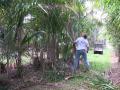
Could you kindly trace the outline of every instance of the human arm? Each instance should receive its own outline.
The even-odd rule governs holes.
[[[76,42],[74,41],[72,45],[73,49],[73,53],[77,52],[76,51]]]
[[[73,43],[73,51],[75,54],[76,50],[76,46],[78,41],[78,37]]]

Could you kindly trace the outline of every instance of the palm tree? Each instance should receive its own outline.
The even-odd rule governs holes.
[[[72,0],[67,0],[69,1],[63,0],[45,0],[41,1],[35,0],[25,0],[27,1],[21,0],[14,1],[10,3],[7,8],[7,6],[1,7],[3,8],[4,12],[4,17],[3,21],[5,22],[3,26],[4,26],[5,30],[4,35],[5,35],[3,40],[1,39],[4,43],[1,45],[5,47],[0,47],[4,50],[2,51],[10,52],[6,54],[7,53],[2,52],[5,57],[6,57],[6,55],[10,57],[8,58],[9,60],[12,56],[12,54],[16,54],[17,56],[16,60],[17,62],[17,74],[20,78],[22,75],[22,62],[21,64],[22,59],[21,58],[23,54],[27,51],[29,51],[28,49],[31,45],[35,48],[33,48],[33,52],[35,52],[38,59],[41,59],[41,64],[44,60],[43,59],[43,51],[46,52],[47,58],[48,60],[53,62],[53,65],[55,65],[55,62],[60,60],[60,55],[62,58],[63,59],[67,59],[67,58],[70,54],[71,53],[70,50],[72,47],[72,43],[74,39],[74,34],[72,33],[78,33],[80,29],[78,27],[76,31],[74,31],[75,28],[73,27],[77,27],[78,24],[81,25],[81,23],[79,23],[81,19],[82,13],[81,15],[82,11],[81,3],[78,3],[80,2],[76,0],[76,2]],[[32,18],[28,22],[24,23],[24,20],[27,15],[31,15]],[[40,52],[40,56],[39,58],[39,54]],[[12,42],[12,44],[9,43]],[[14,45],[14,49],[13,47]]]

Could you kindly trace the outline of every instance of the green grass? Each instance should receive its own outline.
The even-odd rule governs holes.
[[[110,81],[105,79],[103,75],[99,72],[93,71],[91,70],[90,72],[82,73],[74,75],[74,76],[71,80],[70,79],[68,83],[69,83],[72,88],[72,86],[77,87],[83,87],[87,89],[85,90],[119,90],[119,88],[118,88],[113,85],[112,84]]]
[[[80,74],[75,74],[73,78],[69,80],[68,82],[65,83],[69,84],[71,88],[76,88],[76,90],[78,90],[77,88],[82,88],[83,87],[84,89],[86,89],[86,90],[119,90],[119,89],[117,89],[114,85],[112,85],[112,83],[108,80],[104,78],[104,75],[101,72],[103,72],[110,68],[111,65],[110,59],[111,59],[111,50],[110,49],[107,49],[108,48],[104,49],[104,52],[103,55],[100,55],[100,54],[95,54],[93,53],[93,50],[90,50],[90,52],[88,53],[88,59],[90,61],[91,69],[89,72],[86,72],[86,73],[81,72]],[[49,76],[52,76],[54,78],[56,77],[53,74]],[[65,90],[68,90],[68,89],[65,89]],[[69,90],[72,90],[72,89],[69,89]],[[75,89],[73,89],[73,90],[75,90]],[[48,75],[47,75],[48,76]],[[58,77],[57,77],[58,78]],[[54,80],[53,80],[54,81]]]
[[[91,69],[99,71],[104,71],[108,69],[111,65],[110,60],[111,50],[106,48],[105,50],[104,48],[103,55],[98,54],[94,54],[92,49],[88,54],[88,60],[90,61],[91,65]]]

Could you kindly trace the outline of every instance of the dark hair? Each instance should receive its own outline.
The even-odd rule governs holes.
[[[87,34],[83,35],[84,39],[87,39],[87,35],[85,35]]]

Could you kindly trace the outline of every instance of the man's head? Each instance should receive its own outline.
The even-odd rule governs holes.
[[[87,34],[85,32],[81,32],[80,35],[82,37],[86,39],[87,39]]]
[[[87,35],[85,33],[83,36],[84,39],[87,39]]]

